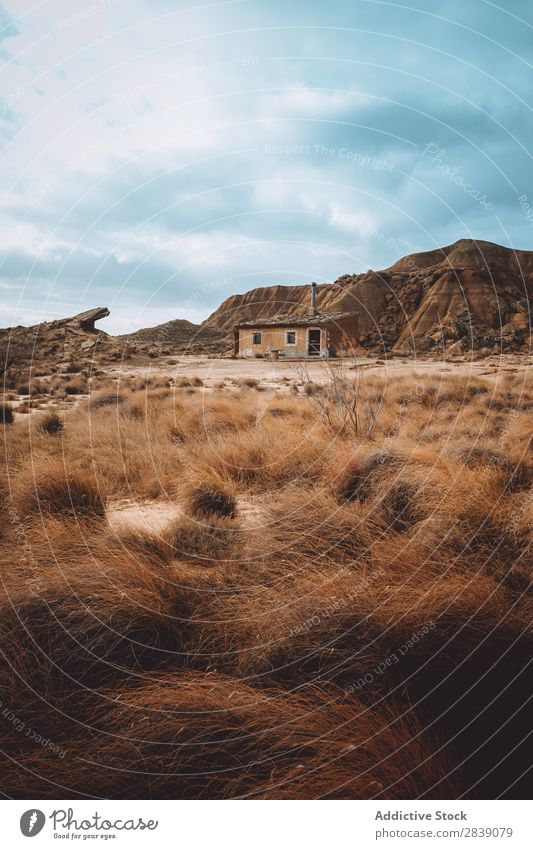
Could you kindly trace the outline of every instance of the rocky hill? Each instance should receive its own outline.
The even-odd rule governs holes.
[[[192,353],[197,351],[208,352],[222,352],[229,346],[224,337],[224,333],[214,327],[206,325],[197,325],[182,319],[177,319],[149,328],[144,328],[129,334],[117,338],[123,340],[128,340],[145,345],[158,346],[162,345],[172,347],[172,352],[185,351]]]
[[[43,372],[70,372],[84,368],[90,371],[109,362],[128,361],[134,364],[141,364],[154,356],[178,353],[223,353],[229,346],[221,332],[215,329],[193,324],[185,320],[176,320],[151,328],[142,329],[131,334],[120,336],[112,336],[96,327],[96,322],[108,316],[110,311],[103,306],[70,317],[27,327],[19,326],[0,330],[0,376],[30,368]]]
[[[95,323],[109,315],[109,310],[104,307],[98,307],[67,318],[38,324],[29,327],[18,326],[0,330],[0,373],[4,373],[12,367],[19,368],[32,365],[42,367],[46,362],[55,369],[67,368],[73,362],[90,362],[100,358],[107,359],[118,358],[119,353],[112,337],[95,327]]]
[[[533,291],[533,252],[517,251],[488,242],[463,239],[451,245],[434,251],[414,254],[401,259],[389,268],[379,271],[370,270],[364,274],[344,275],[333,283],[318,286],[318,309],[327,312],[353,311],[359,314],[360,344],[371,349],[425,352],[442,347],[458,350],[521,350],[529,346],[531,329],[529,306]],[[242,295],[230,296],[207,320],[204,325],[228,334],[237,322],[284,313],[300,314],[306,311],[309,298],[309,286],[275,286],[254,289]]]

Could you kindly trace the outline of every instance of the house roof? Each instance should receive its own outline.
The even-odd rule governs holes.
[[[243,322],[239,322],[234,329],[246,328],[277,327],[275,326],[292,327],[304,327],[328,324],[336,322],[356,315],[352,312],[330,313],[324,313],[318,312],[314,314],[290,315],[279,315],[268,318],[251,320]]]

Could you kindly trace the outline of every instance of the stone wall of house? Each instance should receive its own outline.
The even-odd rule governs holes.
[[[240,328],[239,333],[239,351],[241,356],[253,356],[257,354],[265,355],[273,350],[279,350],[280,356],[299,357],[307,355],[307,327],[259,327],[257,328]],[[296,344],[288,344],[286,335],[289,331],[296,334]],[[252,341],[255,333],[261,333],[261,341],[258,345]],[[321,340],[325,340],[325,335],[323,327]],[[325,341],[321,341],[321,347],[325,345]]]
[[[293,327],[289,326],[275,327],[239,328],[238,351],[240,356],[251,357],[258,355],[266,355],[273,350],[279,351],[279,356],[286,357],[308,357],[308,330],[313,329],[320,329],[321,335],[320,356],[339,355],[351,352],[357,345],[357,317],[351,317],[314,327]],[[290,344],[287,338],[288,333],[295,333],[295,344]],[[261,334],[260,342],[254,342],[254,334]]]

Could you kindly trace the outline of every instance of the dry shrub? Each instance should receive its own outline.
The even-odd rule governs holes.
[[[221,432],[211,438],[207,446],[202,444],[192,447],[190,452],[192,469],[201,476],[213,473],[221,480],[227,480],[240,487],[252,491],[265,491],[280,484],[319,480],[324,466],[328,462],[331,443],[320,424],[306,425],[303,421],[301,427],[296,428],[293,421],[266,416],[268,408],[260,411],[255,427],[241,432],[235,441]]]
[[[98,410],[106,407],[115,406],[119,406],[125,403],[126,398],[123,394],[116,390],[114,391],[102,391],[91,395],[90,400],[90,411]]]
[[[212,487],[209,483],[198,482],[197,484],[191,483],[184,493],[184,505],[186,511],[194,516],[206,517],[217,516],[229,518],[234,518],[236,514],[237,504],[234,491],[230,491],[227,486]]]
[[[88,387],[87,383],[80,381],[70,381],[64,385],[64,390],[67,395],[75,395],[86,394],[88,391]]]
[[[168,431],[170,439],[176,444],[180,444],[185,442],[189,436],[189,432],[187,428],[186,428],[174,421],[170,421],[168,425]]]
[[[343,363],[326,361],[325,365],[327,381],[318,388],[310,379],[304,366],[300,370],[304,389],[308,402],[316,417],[326,427],[338,436],[370,437],[376,425],[383,403],[382,394],[373,392],[371,383],[357,375],[353,378],[349,376]]]
[[[63,431],[63,421],[56,411],[48,411],[39,420],[37,428],[40,433],[53,436],[57,435]]]
[[[393,474],[403,465],[403,458],[388,450],[378,449],[361,457],[357,457],[347,465],[343,464],[337,474],[333,475],[334,492],[342,499],[346,501],[352,501],[356,499],[363,502],[368,498],[373,477],[379,472],[384,471]]]
[[[325,489],[292,486],[279,493],[277,499],[264,507],[260,524],[249,543],[250,551],[249,557],[259,564],[266,564],[273,575],[280,571],[298,576],[306,573],[310,564],[320,563],[325,567],[332,564],[337,566],[347,564],[355,568],[368,552],[370,547],[385,528],[379,516],[359,506],[338,504],[331,494]]]
[[[515,459],[507,453],[496,448],[477,446],[471,447],[466,447],[455,454],[458,460],[463,462],[470,468],[478,470],[482,473],[491,469],[499,471],[505,479],[505,489],[509,492],[526,489],[533,483],[533,464],[523,456]]]
[[[320,385],[313,381],[308,380],[304,382],[303,387],[303,391],[304,395],[309,396],[315,395],[323,390]]]
[[[212,645],[212,662],[229,673],[263,687],[271,683],[306,692],[331,681],[372,707],[384,699],[413,704],[424,723],[446,744],[454,763],[462,763],[463,791],[482,794],[501,793],[528,768],[527,729],[528,661],[533,645],[530,627],[531,603],[517,610],[517,597],[488,578],[471,575],[461,567],[441,577],[443,566],[423,561],[413,574],[412,558],[397,556],[391,567],[391,547],[374,558],[374,567],[357,573],[346,569],[335,572],[311,569],[269,587],[248,587],[245,592],[212,598],[196,616],[211,625],[201,635],[204,652]],[[515,717],[512,734],[505,727],[505,717]],[[513,740],[512,758],[506,747]],[[497,766],[508,756],[505,766]]]
[[[129,407],[127,401],[117,406],[110,404],[95,409],[89,404],[90,415],[85,404],[68,416],[69,439],[64,441],[64,452],[69,464],[83,465],[96,480],[102,492],[108,497],[143,497],[154,498],[171,495],[180,477],[182,464],[165,423],[160,403],[146,404],[143,417],[121,412]]]
[[[409,453],[390,449],[378,449],[369,451],[363,450],[348,464],[339,468],[334,466],[330,476],[333,491],[341,501],[358,501],[380,511],[391,530],[397,532],[406,530],[429,516],[439,508],[442,498],[446,497],[449,488],[453,485],[449,467],[436,452],[416,450]]]
[[[30,686],[38,693],[57,694],[78,690],[80,685],[94,687],[123,678],[142,677],[143,671],[165,663],[181,666],[187,661],[183,647],[192,610],[193,590],[183,584],[170,559],[171,551],[161,545],[155,557],[155,547],[132,539],[120,540],[111,535],[92,536],[90,525],[74,532],[51,520],[45,527],[28,528],[27,542],[33,561],[13,575],[3,563],[4,579],[1,625],[4,664],[18,674],[10,681],[14,699],[19,699],[19,711],[24,712],[17,693]]]
[[[223,434],[216,435],[206,446],[201,444],[192,449],[193,467],[194,473],[201,477],[207,476],[210,472],[214,472],[220,480],[227,480],[241,486],[251,486],[255,483],[261,482],[266,476],[265,470],[266,462],[265,453],[255,434],[246,434],[241,434],[237,443]]]
[[[66,468],[61,461],[38,460],[18,475],[13,488],[13,499],[15,507],[21,517],[30,517],[42,514],[59,515],[66,518],[97,519],[104,517],[105,507],[101,493],[92,475],[86,470],[74,467]]]
[[[243,536],[240,525],[236,520],[215,514],[210,514],[208,518],[190,518],[183,516],[165,530],[162,536],[166,543],[171,546],[174,557],[181,560],[190,561],[198,565],[209,566],[216,564],[237,564],[240,558],[243,541]]]
[[[176,405],[174,412],[180,426],[190,432],[194,437],[196,442],[210,441],[218,435],[238,432],[247,430],[255,423],[255,419],[248,405],[235,399],[210,397],[200,403],[190,401],[187,405],[181,404]]]
[[[7,425],[13,424],[14,420],[14,416],[12,407],[9,403],[0,403],[0,424]]]

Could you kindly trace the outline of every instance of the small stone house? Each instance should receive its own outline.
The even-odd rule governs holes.
[[[308,314],[298,315],[280,315],[269,318],[241,322],[234,328],[234,352],[236,356],[245,357],[261,356],[298,358],[343,356],[352,353],[358,345],[358,324],[357,315],[352,313],[323,313],[316,309],[316,284],[311,285],[311,304]]]

